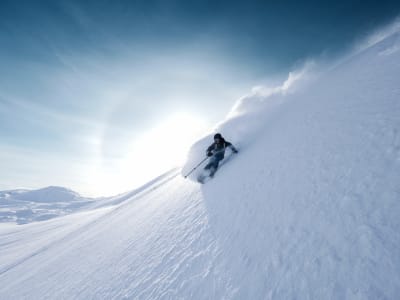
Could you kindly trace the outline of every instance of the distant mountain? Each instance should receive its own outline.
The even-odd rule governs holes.
[[[18,200],[22,201],[50,203],[53,202],[64,202],[79,201],[83,199],[79,194],[73,191],[66,188],[54,186],[50,186],[41,189],[35,190],[18,190],[4,191],[0,191],[0,198],[6,198],[10,200]]]
[[[78,210],[92,203],[94,199],[82,197],[77,193],[71,190],[61,187],[52,186],[36,190],[29,190],[21,189],[4,191],[0,191],[0,222],[14,222],[21,224],[37,221],[41,221],[68,214]]]
[[[77,192],[71,190],[63,187],[51,186],[35,190],[21,189],[0,191],[0,223],[10,223],[25,224],[33,222],[48,220],[57,217],[63,216],[83,210],[90,210],[107,207],[116,206],[141,194],[177,176],[179,169],[172,169],[134,190],[111,197],[89,198],[80,196]]]

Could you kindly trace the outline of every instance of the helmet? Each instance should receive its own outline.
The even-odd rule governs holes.
[[[219,133],[218,133],[214,135],[214,140],[217,139],[222,139],[222,135]]]

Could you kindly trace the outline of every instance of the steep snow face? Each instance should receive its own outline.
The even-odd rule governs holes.
[[[110,202],[114,205],[47,221],[20,226],[0,223],[0,298],[16,299],[20,298],[135,299],[397,299],[400,292],[400,187],[400,36],[396,33],[291,93],[290,87],[296,76],[267,95],[258,91],[241,102],[228,118],[216,128],[240,148],[240,152],[218,170],[214,179],[201,186],[173,173],[155,180],[139,193],[126,194]],[[182,173],[192,168],[204,155],[204,148],[212,141],[209,135],[194,145]]]
[[[233,287],[237,287],[235,299],[254,299],[267,298],[278,299],[297,298],[326,299],[396,299],[400,292],[400,237],[398,233],[400,226],[400,187],[400,51],[396,50],[400,42],[399,34],[395,34],[320,77],[312,84],[292,94],[282,94],[272,113],[261,119],[253,105],[257,105],[270,112],[270,98],[250,100],[252,107],[248,115],[244,113],[243,120],[231,119],[217,129],[223,132],[227,128],[249,128],[248,119],[263,130],[248,131],[245,137],[252,136],[252,145],[241,149],[241,154],[221,168],[214,179],[201,188],[209,212],[210,222],[227,254],[224,258]]]
[[[399,234],[400,194],[400,51],[393,51],[400,42],[397,34],[325,74],[306,89],[285,97],[284,101],[271,117],[261,121],[266,125],[250,147],[242,149],[240,156],[223,166],[215,179],[203,188],[204,197],[212,216],[216,215],[213,227],[219,236],[232,235],[222,240],[223,248],[232,250],[226,258],[232,276],[232,285],[238,287],[236,295],[238,299],[272,298],[277,299],[297,298],[326,299],[396,299],[400,292],[400,238]]]

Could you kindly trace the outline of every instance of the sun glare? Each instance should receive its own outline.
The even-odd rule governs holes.
[[[126,147],[126,156],[119,159],[112,167],[112,177],[109,172],[97,172],[98,183],[102,182],[102,188],[119,193],[136,187],[147,182],[168,170],[183,164],[186,158],[190,146],[203,135],[205,134],[208,128],[207,123],[199,118],[187,113],[177,113],[166,118],[134,140]],[[109,195],[113,192],[108,192]]]
[[[205,133],[206,125],[204,121],[189,114],[182,113],[178,113],[163,120],[155,127],[146,132],[134,142],[131,148],[133,153],[135,153],[141,157],[146,158],[152,164],[164,167],[171,167],[176,166],[184,162],[188,149],[201,135]],[[144,168],[148,167],[147,163],[144,167]]]

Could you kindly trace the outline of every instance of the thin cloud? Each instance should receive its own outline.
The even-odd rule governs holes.
[[[356,41],[353,52],[356,54],[380,42],[393,34],[400,32],[400,16],[398,16],[390,23],[384,26],[374,30],[372,33],[368,34],[368,36],[362,40],[360,41],[361,40]]]
[[[24,100],[20,98],[8,96],[2,96],[0,99],[1,106],[3,110],[10,112],[14,112],[18,111],[18,116],[23,116],[23,118],[33,119],[37,122],[40,122],[49,126],[53,126],[58,123],[68,124],[69,127],[74,126],[84,126],[87,128],[101,128],[102,123],[98,121],[86,118],[80,117],[76,114],[70,114],[66,113],[61,110],[57,109],[53,109],[46,105],[37,103],[30,101]]]

